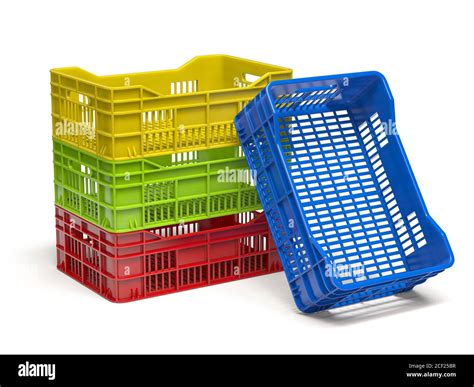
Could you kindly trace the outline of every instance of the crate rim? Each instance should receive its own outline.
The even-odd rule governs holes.
[[[347,73],[342,73],[331,75],[320,76],[304,77],[272,81],[267,85],[264,88],[260,94],[263,94],[263,90],[267,92],[270,97],[271,95],[271,88],[276,85],[280,85],[296,83],[316,81],[321,81],[347,77],[348,78],[358,78],[370,76],[378,77],[383,83],[389,96],[392,106],[394,102],[393,94],[392,94],[386,78],[384,74],[379,71],[375,70],[366,71]],[[274,103],[271,106],[274,113]],[[242,114],[240,111],[238,115]],[[273,97],[271,101],[273,102]]]
[[[150,231],[151,229],[155,229],[172,227],[182,225],[178,223],[176,223],[164,226],[153,227],[145,229],[139,230],[129,231],[120,233],[120,232],[109,231],[101,226],[94,223],[94,226],[104,232],[109,234],[113,234],[122,236],[131,234],[142,233],[146,233],[159,239],[166,238],[161,236]],[[260,223],[265,218],[264,211],[253,210],[247,212],[255,214],[255,217],[248,222],[244,223],[245,225],[249,224]],[[64,208],[56,203],[54,207],[56,207],[69,214],[79,218],[84,222],[91,223],[90,221],[79,215],[77,215],[69,210]],[[242,226],[242,224],[234,225],[222,227],[219,227],[220,230],[225,230],[234,228]],[[194,232],[191,234],[195,235],[209,232],[209,230],[202,230],[200,231]],[[166,237],[167,240],[177,238],[183,237],[183,235],[172,236]],[[183,223],[183,225],[199,222],[199,221],[188,221]],[[59,220],[64,221],[64,220],[55,215],[55,219]],[[233,215],[223,215],[226,216],[235,216],[240,214],[235,214]],[[200,219],[203,221],[208,219]],[[217,219],[215,218],[209,218],[212,219]]]
[[[92,86],[100,87],[101,89],[112,90],[119,90],[142,89],[156,95],[150,98],[163,97],[179,98],[183,95],[164,94],[148,88],[140,84],[127,86],[106,86],[102,84],[85,79],[79,76],[72,75],[68,73],[71,70],[80,70],[90,75],[98,78],[119,77],[123,77],[132,75],[148,75],[159,74],[183,70],[194,63],[206,58],[226,58],[234,60],[244,61],[248,63],[273,67],[275,70],[270,73],[279,75],[292,73],[292,69],[286,67],[234,56],[226,54],[209,54],[196,56],[186,62],[181,66],[171,69],[152,71],[145,71],[133,73],[110,74],[100,75],[90,72],[78,66],[73,66],[54,68],[50,69],[50,74],[64,75],[72,79],[86,83]],[[201,95],[210,93],[231,91],[238,88],[234,87],[232,88],[216,89],[186,93],[189,95]],[[266,78],[271,71],[268,71],[255,81],[250,83],[247,88],[253,88],[262,78]],[[49,83],[54,86],[55,82],[52,81]]]
[[[224,158],[216,160],[199,161],[199,162],[190,163],[166,166],[155,162],[152,160],[158,157],[168,156],[170,155],[166,155],[147,157],[143,157],[125,160],[116,160],[104,158],[85,149],[76,147],[73,145],[58,138],[52,137],[53,143],[57,142],[66,147],[73,149],[78,152],[85,153],[90,157],[106,163],[123,165],[140,162],[152,166],[161,170],[186,168],[198,164],[210,164],[208,165],[224,162],[245,159],[244,155],[240,156]],[[220,149],[233,148],[238,149],[241,145],[232,145],[220,148],[202,149],[197,150],[197,152],[201,152],[212,151],[216,149]],[[116,173],[101,171],[105,175],[119,177],[127,173]],[[140,175],[147,172],[131,172],[126,174],[131,176],[136,175]],[[58,153],[62,154],[63,152],[56,151],[53,145],[52,153],[54,154]],[[182,152],[176,152],[175,154],[187,153],[191,151],[184,151]],[[53,163],[61,164],[62,163],[56,162],[53,158]],[[174,180],[172,177],[168,179]],[[85,161],[84,164],[88,164]]]

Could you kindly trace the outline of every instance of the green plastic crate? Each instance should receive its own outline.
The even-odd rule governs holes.
[[[57,140],[53,140],[54,151],[55,201],[59,206],[80,216],[111,232],[125,232],[215,217],[260,209],[261,205],[247,163],[240,147],[231,147],[181,153],[150,158],[116,162],[104,159]]]

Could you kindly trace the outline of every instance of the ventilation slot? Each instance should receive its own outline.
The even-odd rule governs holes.
[[[142,113],[142,124],[145,131],[157,130],[161,130],[172,129],[174,126],[174,111],[170,109],[165,110],[157,110],[145,112]],[[148,141],[152,141],[152,137],[148,137]]]
[[[172,95],[193,93],[198,91],[198,81],[196,80],[191,80],[187,81],[183,81],[171,82],[170,87],[170,94]]]
[[[342,92],[336,85],[316,91],[299,91],[289,94],[280,95],[276,98],[275,105],[276,108],[281,111],[288,111],[298,109],[313,108],[318,105],[323,105],[337,97]]]
[[[83,184],[82,189],[82,193],[91,197],[96,198],[98,197],[98,183],[92,179],[92,173],[91,168],[87,166],[82,164],[80,167],[81,173],[84,175],[82,181]]]
[[[371,126],[379,144],[380,148],[382,148],[388,144],[388,139],[386,129],[386,125],[384,125],[379,117],[378,113],[376,113],[370,117]]]
[[[179,164],[183,163],[184,164],[189,163],[195,161],[197,161],[198,157],[198,151],[191,151],[187,152],[175,153],[171,155],[171,160],[173,164]]]

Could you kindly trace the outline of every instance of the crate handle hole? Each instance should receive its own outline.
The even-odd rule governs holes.
[[[243,80],[244,78],[245,82],[250,84],[256,81],[260,78],[260,76],[248,73],[244,73],[243,76]]]

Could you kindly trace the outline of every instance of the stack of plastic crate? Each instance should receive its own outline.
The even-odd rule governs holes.
[[[197,57],[175,70],[98,77],[77,67],[51,70],[51,83],[58,269],[112,301],[124,302],[269,273],[281,270],[280,262],[269,232],[252,176],[240,147],[233,122],[234,116],[261,90],[271,81],[290,78],[293,72],[285,68],[227,56],[216,55]]]

